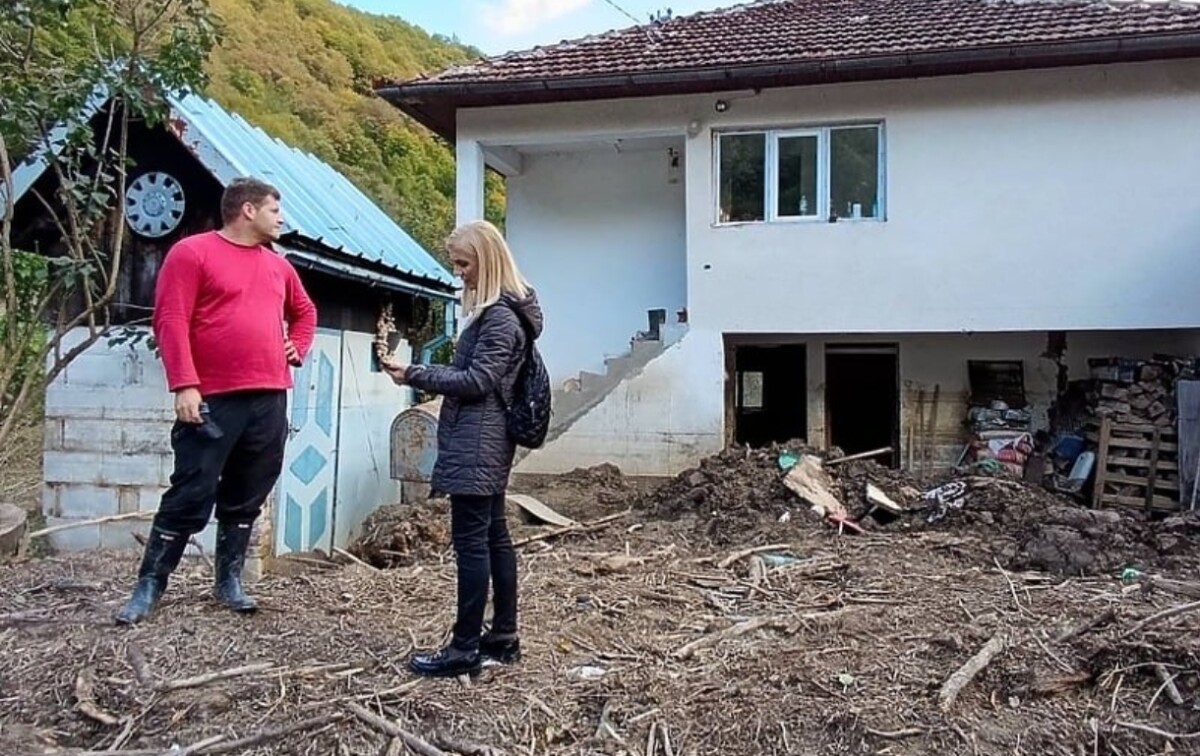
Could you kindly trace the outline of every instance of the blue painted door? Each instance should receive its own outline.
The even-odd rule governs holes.
[[[294,388],[291,394],[289,411],[290,429],[287,449],[277,497],[276,554],[318,549],[329,555],[332,549],[338,456],[337,450],[342,350],[342,337],[339,331],[318,329],[312,349],[303,366],[294,371]]]

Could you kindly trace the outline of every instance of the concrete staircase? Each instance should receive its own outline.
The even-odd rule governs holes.
[[[629,350],[623,354],[605,359],[605,369],[603,373],[584,371],[564,381],[553,391],[552,398],[553,413],[547,438],[547,445],[563,433],[575,422],[601,403],[608,394],[622,382],[639,374],[644,367],[681,339],[687,330],[687,325],[660,325],[647,332],[641,332],[631,340]]]

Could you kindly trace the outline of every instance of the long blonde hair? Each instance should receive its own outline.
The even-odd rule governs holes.
[[[477,220],[461,225],[450,234],[446,241],[447,248],[454,248],[474,255],[478,269],[477,283],[475,289],[467,288],[463,294],[463,313],[469,318],[479,314],[498,300],[503,293],[508,293],[520,299],[527,296],[532,288],[520,272],[513,256],[501,232],[491,223],[485,220]]]

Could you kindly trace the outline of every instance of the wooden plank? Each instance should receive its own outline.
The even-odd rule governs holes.
[[[1127,449],[1150,450],[1153,448],[1153,441],[1142,439],[1133,439],[1117,437],[1110,437],[1108,445],[1115,448]],[[1178,451],[1178,444],[1167,442],[1161,442],[1159,447],[1161,452],[1168,453],[1173,453]],[[1087,434],[1089,440],[1099,444],[1099,436],[1095,434]]]
[[[577,526],[579,523],[558,513],[533,496],[522,494],[515,494],[511,493],[506,495],[507,500],[517,505],[533,518],[541,522],[561,527]]]
[[[1175,432],[1170,429],[1166,429],[1156,425],[1143,424],[1114,423],[1111,430],[1115,433],[1135,433],[1149,435],[1157,431],[1166,436],[1175,437]]]
[[[1151,462],[1149,469],[1146,497],[1146,511],[1148,512],[1152,509],[1154,496],[1155,485],[1155,481],[1157,477],[1157,464],[1160,453],[1160,447],[1161,439],[1160,432],[1156,429],[1153,433],[1151,454],[1150,458]]]
[[[1121,474],[1108,471],[1105,477],[1105,482],[1111,484],[1132,485],[1148,489],[1151,488],[1151,480],[1147,477]],[[1179,481],[1156,478],[1153,483],[1153,488],[1159,490],[1180,491]]]
[[[1135,508],[1145,508],[1145,498],[1139,497],[1120,496],[1108,494],[1101,497],[1101,506],[1117,505]],[[1168,498],[1155,496],[1152,503],[1152,509],[1160,511],[1176,511],[1180,510],[1180,504]]]
[[[1104,489],[1108,463],[1110,430],[1111,422],[1108,418],[1104,418],[1101,423],[1099,432],[1098,449],[1096,460],[1096,478],[1094,483],[1093,502],[1093,507],[1099,507]]]
[[[1124,467],[1146,469],[1149,467],[1149,459],[1121,456],[1109,456],[1109,465],[1115,467]],[[1157,465],[1157,469],[1161,472],[1175,472],[1179,470],[1179,464],[1175,461],[1159,459]]]
[[[1177,382],[1176,387],[1178,410],[1178,429],[1180,442],[1179,463],[1181,483],[1181,493],[1180,500],[1187,509],[1197,509],[1197,481],[1200,477],[1200,381],[1186,380]]]

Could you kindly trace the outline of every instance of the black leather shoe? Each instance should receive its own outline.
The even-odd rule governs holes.
[[[416,654],[411,657],[408,663],[410,670],[416,674],[428,677],[455,677],[463,674],[476,675],[481,671],[482,665],[480,653],[476,651],[465,651],[457,649],[452,646],[448,646],[432,654]]]
[[[484,635],[480,641],[479,652],[482,657],[505,664],[513,664],[521,660],[520,640],[515,636],[500,636],[489,633]]]

